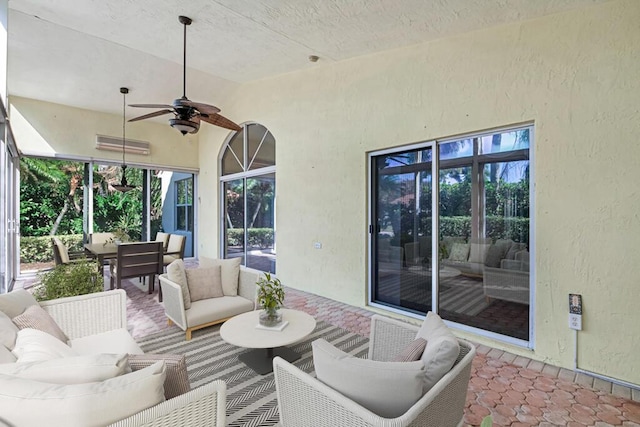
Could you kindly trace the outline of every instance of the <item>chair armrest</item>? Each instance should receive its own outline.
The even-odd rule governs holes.
[[[222,380],[217,380],[147,409],[113,424],[109,427],[153,426],[158,427],[166,426],[168,427],[189,425],[198,426],[207,426],[224,427],[226,420],[226,385]]]
[[[241,267],[240,270],[239,279],[238,294],[254,303],[254,310],[257,303],[257,282],[259,277],[262,272],[251,268]]]
[[[379,361],[389,361],[398,354],[400,350],[416,338],[419,327],[405,322],[378,315],[373,315],[371,319],[370,341],[369,352],[369,359]]]
[[[163,296],[163,302],[166,316],[182,329],[185,330],[190,326],[187,323],[186,315],[184,307],[184,301],[181,286],[169,279],[165,273],[159,276],[160,284]]]
[[[73,339],[118,329],[127,328],[126,309],[126,294],[123,289],[114,290],[52,300],[40,302],[40,306],[48,312],[69,338]]]

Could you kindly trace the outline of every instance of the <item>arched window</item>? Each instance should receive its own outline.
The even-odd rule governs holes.
[[[275,231],[275,140],[270,131],[260,124],[244,124],[242,129],[231,136],[223,148],[220,160],[220,181],[223,211],[222,238],[221,246],[224,258],[242,257],[244,266],[274,273],[276,268]]]

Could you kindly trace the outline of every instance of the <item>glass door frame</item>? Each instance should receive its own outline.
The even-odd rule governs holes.
[[[461,136],[430,140],[405,146],[374,151],[367,153],[368,168],[367,175],[368,220],[367,269],[367,305],[405,316],[421,320],[424,319],[424,315],[374,301],[374,279],[376,275],[375,243],[377,232],[377,221],[375,209],[377,190],[374,186],[373,176],[376,172],[376,158],[382,155],[391,154],[400,152],[432,148],[432,177],[440,177],[439,172],[440,145],[449,142],[460,140]],[[530,263],[532,267],[530,273],[530,282],[529,328],[528,341],[504,335],[445,319],[445,323],[456,329],[521,347],[531,349],[535,349],[535,294],[536,272],[535,213],[535,184],[531,188],[529,194],[530,211],[529,215],[530,225],[529,233]],[[462,138],[469,139],[475,138],[492,133],[499,133],[528,128],[533,142],[529,147],[529,175],[531,182],[535,183],[535,156],[533,144],[535,144],[535,128],[534,123],[530,122],[465,134]],[[440,184],[439,179],[433,178],[432,183],[432,230],[440,230],[439,211]],[[438,313],[438,301],[439,275],[435,273],[432,277],[432,310]],[[439,253],[438,240],[432,238],[432,270],[439,271],[439,257],[434,255]]]

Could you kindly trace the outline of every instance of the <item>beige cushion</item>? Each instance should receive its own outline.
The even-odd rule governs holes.
[[[18,332],[18,328],[9,317],[4,313],[0,311],[0,344],[10,350],[14,347]]]
[[[201,257],[199,266],[204,268],[219,265],[221,266],[221,273],[223,293],[226,296],[234,296],[238,295],[238,286],[240,267],[242,259],[239,257],[227,259],[214,259],[203,257]]]
[[[432,312],[428,312],[426,317],[418,333],[416,338],[423,338],[428,342],[421,357],[425,367],[425,393],[435,385],[453,366],[459,354],[459,344],[456,338],[439,316]]]
[[[159,362],[147,368],[100,382],[69,385],[61,385],[35,381],[7,375],[0,375],[0,414],[11,425],[19,426],[76,427],[95,427],[108,425],[164,401],[163,385],[165,377],[164,362]]]
[[[44,361],[21,363],[0,364],[0,374],[10,375],[32,380],[58,384],[77,384],[101,381],[121,375],[128,372],[127,354],[100,354],[89,356],[75,356],[60,358]]]
[[[182,291],[183,300],[184,304],[184,309],[186,310],[190,309],[191,305],[191,301],[185,269],[183,260],[177,259],[169,264],[167,267],[167,278],[171,281],[179,285]]]
[[[323,339],[319,339],[312,342],[313,360],[317,379],[364,407],[380,416],[388,418],[394,418],[403,414],[420,399],[423,393],[424,366],[421,361],[411,362],[383,362],[357,358],[339,350]]]
[[[187,371],[185,356],[174,354],[131,354],[128,359],[129,365],[133,372],[151,365],[159,361],[164,361],[166,369],[166,376],[164,384],[164,395],[167,400],[190,391],[190,384]]]
[[[225,296],[220,298],[213,298],[205,300],[201,300],[193,303],[191,309],[185,312],[188,327],[200,325],[227,318],[253,310],[255,306],[253,302],[240,296],[231,297]]]
[[[54,241],[58,249],[60,256],[61,262],[64,264],[69,263],[70,259],[68,251],[68,249],[65,244],[62,243],[60,239],[54,237]]]
[[[28,306],[35,305],[39,305],[33,296],[27,291],[23,289],[19,289],[12,292],[0,295],[0,311],[4,312],[9,318],[13,318],[23,313]]]
[[[417,338],[403,348],[401,352],[395,357],[390,361],[399,362],[408,362],[421,360],[420,359],[426,346],[427,342],[424,338]]]
[[[104,353],[118,353],[143,354],[143,352],[135,341],[126,329],[122,328],[78,338],[70,340],[70,346],[78,355],[88,355]]]
[[[12,352],[17,359],[17,362],[30,362],[50,360],[62,357],[70,357],[79,355],[71,347],[48,333],[36,329],[26,328],[18,332],[15,346]]]
[[[8,348],[3,345],[0,345],[0,364],[11,363],[15,362],[17,360],[15,356]]]
[[[63,332],[49,313],[39,306],[29,306],[22,314],[17,316],[12,319],[13,323],[20,329],[30,328],[37,329],[50,334],[66,344],[68,342],[68,338],[64,332]]]
[[[187,282],[192,302],[212,298],[224,297],[221,280],[221,265],[217,265],[212,267],[189,269],[185,270],[187,278]]]
[[[488,248],[492,245],[488,244],[478,243],[470,243],[470,249],[468,261],[474,263],[484,263],[485,261]]]

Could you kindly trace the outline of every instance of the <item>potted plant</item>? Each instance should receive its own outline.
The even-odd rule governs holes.
[[[104,281],[102,276],[99,272],[95,261],[85,258],[76,260],[70,263],[58,265],[53,269],[39,275],[41,282],[34,290],[34,297],[39,301],[44,301],[59,298],[80,295],[104,291]]]
[[[282,315],[279,311],[284,302],[285,296],[284,288],[279,279],[273,276],[269,273],[264,273],[264,277],[261,277],[256,283],[258,287],[257,297],[258,303],[263,309],[259,316],[259,321],[261,325],[269,327],[279,325],[282,320]]]
[[[115,244],[119,244],[123,242],[128,242],[130,241],[130,237],[126,231],[122,229],[118,228],[112,232],[113,236],[113,237],[106,240],[104,244],[105,245],[115,243]]]

